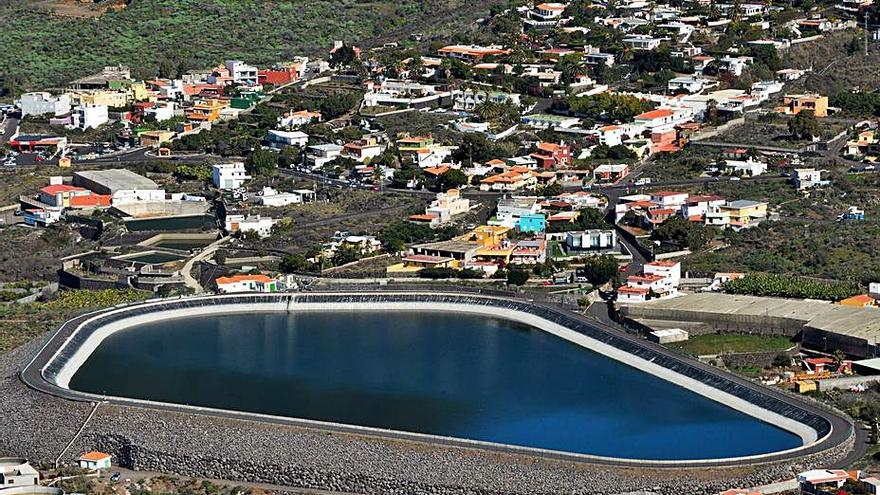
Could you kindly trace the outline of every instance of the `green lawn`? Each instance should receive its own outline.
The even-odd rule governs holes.
[[[697,355],[749,352],[780,351],[793,347],[793,343],[787,337],[732,334],[709,334],[691,337],[688,341],[671,344],[670,347],[677,349],[690,354]]]

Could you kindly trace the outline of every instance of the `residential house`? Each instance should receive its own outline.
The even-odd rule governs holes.
[[[481,61],[488,56],[494,56],[507,55],[511,51],[498,46],[490,46],[486,47],[473,45],[450,45],[439,49],[438,54],[442,57],[459,59],[471,63],[476,63]]]
[[[617,236],[616,231],[612,229],[607,230],[591,229],[593,230],[575,231],[570,231],[565,233],[565,244],[566,252],[570,255],[575,255],[587,253],[605,253],[617,250]]]
[[[816,117],[826,117],[828,114],[828,97],[815,94],[799,94],[797,95],[785,95],[783,101],[783,106],[776,109],[778,112],[795,115],[804,110],[808,110],[812,111]]]
[[[678,209],[688,201],[688,193],[669,191],[658,191],[650,194],[650,201],[660,208],[673,208]]]
[[[305,110],[285,113],[278,119],[278,126],[284,128],[294,128],[309,124],[313,122],[322,122],[322,114],[319,112],[313,112]]]
[[[635,50],[653,50],[659,47],[662,41],[662,39],[647,35],[630,35],[623,38],[622,42],[626,45]]]
[[[417,223],[428,223],[431,227],[435,227],[451,222],[455,216],[464,214],[470,211],[470,200],[463,197],[458,189],[451,189],[445,192],[438,193],[435,200],[426,208],[424,214],[410,216],[410,221]]]
[[[805,190],[817,187],[828,185],[831,181],[822,179],[822,174],[823,170],[818,170],[811,168],[797,168],[792,171],[791,180],[792,183],[797,190]]]
[[[711,195],[695,196],[687,197],[687,202],[681,206],[680,212],[683,217],[691,221],[704,222],[706,214],[711,210],[716,210],[726,203],[725,199],[719,196]],[[728,220],[729,223],[729,215]]]
[[[170,142],[176,135],[175,131],[161,130],[153,130],[151,131],[144,131],[139,133],[138,135],[141,145],[154,148],[158,148]]]
[[[214,122],[220,119],[222,110],[226,108],[227,104],[220,100],[214,99],[210,99],[195,104],[186,111],[186,115],[187,119],[198,122]]]
[[[845,470],[837,469],[830,469],[826,470],[820,469],[800,472],[796,478],[800,489],[803,493],[808,494],[833,493],[838,489],[842,488],[845,482],[852,479],[857,479],[859,475],[853,476]]]
[[[271,207],[280,207],[295,204],[300,204],[304,202],[304,198],[302,194],[298,192],[282,192],[270,187],[263,187],[261,193],[257,198],[260,204]]]
[[[704,89],[710,82],[708,79],[696,76],[681,76],[672,78],[668,81],[667,86],[668,90],[673,93],[683,91],[689,93],[698,93]]]
[[[539,129],[561,128],[566,129],[575,127],[580,124],[580,119],[575,117],[545,114],[531,114],[522,116],[521,120],[523,123]]]
[[[18,462],[19,461],[0,464],[0,489],[18,487],[39,485],[39,472],[26,461]]]
[[[538,198],[531,196],[514,196],[512,197],[503,197],[498,202],[495,216],[488,221],[489,225],[504,226],[508,228],[512,228],[516,227],[523,216],[534,215],[538,214],[541,208],[538,202]]]
[[[746,160],[724,160],[724,170],[733,175],[743,175],[751,177],[757,176],[767,172],[767,162],[756,160],[750,157]]]
[[[219,293],[239,293],[252,292],[269,293],[278,291],[278,281],[265,275],[235,275],[227,277],[218,277],[215,281]]]
[[[642,303],[654,298],[664,298],[673,297],[678,294],[678,286],[680,282],[680,263],[672,261],[655,261],[644,264],[642,274],[628,276],[626,285],[617,288],[617,302],[624,304]]]
[[[583,59],[586,64],[591,65],[604,65],[611,68],[615,62],[615,55],[608,53],[602,53],[599,48],[588,45],[584,49]]]
[[[500,174],[490,176],[481,180],[480,185],[480,190],[487,191],[510,192],[527,189],[534,189],[538,182],[537,175],[527,169],[518,167],[514,167],[509,170]]]
[[[23,93],[17,103],[21,111],[22,117],[33,116],[41,116],[45,115],[60,116],[70,113],[71,109],[71,102],[70,95],[64,94],[58,96],[54,96],[47,92]]]
[[[243,162],[234,162],[232,163],[212,165],[212,176],[214,187],[224,190],[235,190],[241,188],[245,182],[251,178],[247,173]]]
[[[74,109],[74,114],[79,128],[84,129],[92,129],[100,127],[109,121],[108,107],[105,105],[81,104]]]
[[[317,169],[341,156],[343,147],[335,144],[328,144],[312,145],[307,147],[306,152],[306,160],[312,167],[312,169]]]
[[[281,149],[287,146],[305,147],[308,143],[309,135],[303,132],[297,131],[269,130],[267,134],[266,142],[271,147],[275,149]]]
[[[654,131],[673,130],[676,125],[682,124],[692,120],[692,113],[685,110],[686,109],[660,108],[637,115],[633,118],[634,124],[647,130]]]
[[[738,57],[725,56],[718,60],[719,66],[721,70],[729,73],[734,76],[738,77],[741,76],[745,68],[753,62],[753,58],[744,56]]]
[[[240,232],[245,233],[251,232],[255,233],[260,237],[267,237],[270,235],[275,222],[271,217],[263,217],[259,215],[247,216],[240,214],[227,214],[225,221],[225,230],[230,233]]]
[[[541,29],[549,29],[564,23],[565,19],[563,16],[564,12],[567,7],[567,3],[550,2],[546,2],[535,5],[532,9],[527,10],[523,22],[526,28]]]
[[[27,209],[23,209],[22,214],[25,224],[38,227],[45,227],[61,220],[62,214],[62,210],[59,208],[31,208]]]
[[[360,139],[346,144],[342,148],[341,156],[355,160],[362,163],[377,157],[383,152],[383,147],[375,136],[365,136]]]
[[[470,112],[479,106],[487,102],[496,103],[504,103],[509,102],[518,107],[521,106],[520,95],[513,93],[509,93],[492,90],[469,89],[459,90],[452,92],[453,104],[453,110]]]
[[[604,164],[594,168],[593,175],[594,182],[607,184],[612,183],[616,183],[629,174],[630,169],[628,164]]]
[[[439,89],[437,85],[420,83],[416,81],[388,79],[378,83],[369,80],[366,85],[367,91],[364,96],[364,105],[368,107],[379,106],[400,106],[410,108],[424,108],[438,106],[443,99],[448,99],[452,94],[448,91]]]
[[[107,469],[111,468],[111,462],[112,458],[110,454],[97,451],[92,451],[82,454],[78,459],[78,463],[81,469],[98,470]]]
[[[756,224],[767,217],[767,211],[768,203],[748,200],[738,200],[729,202],[717,208],[723,220],[724,217],[728,218],[728,225],[735,228],[746,228]],[[713,217],[713,222],[719,222],[718,217]],[[707,213],[707,224],[710,217]]]
[[[538,149],[529,156],[535,159],[539,167],[544,169],[565,168],[571,166],[571,150],[570,146],[562,143],[558,144],[546,142],[539,142],[536,147]]]
[[[226,60],[226,67],[233,83],[237,85],[250,86],[258,85],[258,76],[259,70],[255,67],[249,65],[239,60]]]

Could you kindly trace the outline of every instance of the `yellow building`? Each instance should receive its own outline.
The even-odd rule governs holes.
[[[143,82],[138,82],[130,85],[129,90],[130,91],[132,100],[137,101],[141,101],[154,102],[158,100],[156,93],[151,90],[149,90]]]
[[[816,117],[826,117],[828,114],[828,97],[815,94],[801,94],[797,95],[785,95],[783,102],[784,107],[780,107],[776,110],[788,114],[795,115],[804,110],[809,110],[813,111]]]
[[[759,202],[747,200],[739,200],[730,202],[724,205],[720,206],[720,211],[728,213],[731,223],[737,223],[746,225],[757,219],[767,218],[767,210],[768,204],[765,202]]]
[[[69,93],[70,98],[73,105],[105,105],[109,107],[122,108],[127,106],[129,101],[128,93],[122,91],[102,90],[97,91],[81,92],[73,92]]]
[[[139,134],[141,145],[157,148],[161,146],[162,144],[170,141],[175,137],[176,133],[172,131],[162,130],[156,130],[152,131],[144,131]]]
[[[187,118],[190,120],[202,122],[213,122],[219,119],[222,110],[228,106],[223,101],[212,99],[197,104],[190,108],[186,113]]]
[[[469,242],[475,242],[482,247],[490,247],[499,245],[507,240],[506,235],[510,228],[502,226],[496,226],[484,225],[476,228],[467,235]]]

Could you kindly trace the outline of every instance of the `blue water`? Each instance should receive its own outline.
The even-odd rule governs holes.
[[[531,327],[501,319],[440,313],[399,313],[367,312],[335,314],[323,313],[230,315],[180,319],[134,327],[107,338],[74,376],[70,387],[81,391],[418,432],[588,454],[640,459],[692,459],[743,456],[793,448],[802,445],[798,437],[655,377]]]

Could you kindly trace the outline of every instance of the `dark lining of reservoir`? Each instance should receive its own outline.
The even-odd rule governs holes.
[[[364,312],[352,313],[262,313],[177,319],[136,326],[108,337],[72,378],[71,389],[94,393],[385,428],[610,457],[674,460],[724,458],[768,453],[802,446],[797,436],[653,376],[529,326],[497,318],[433,312]]]

